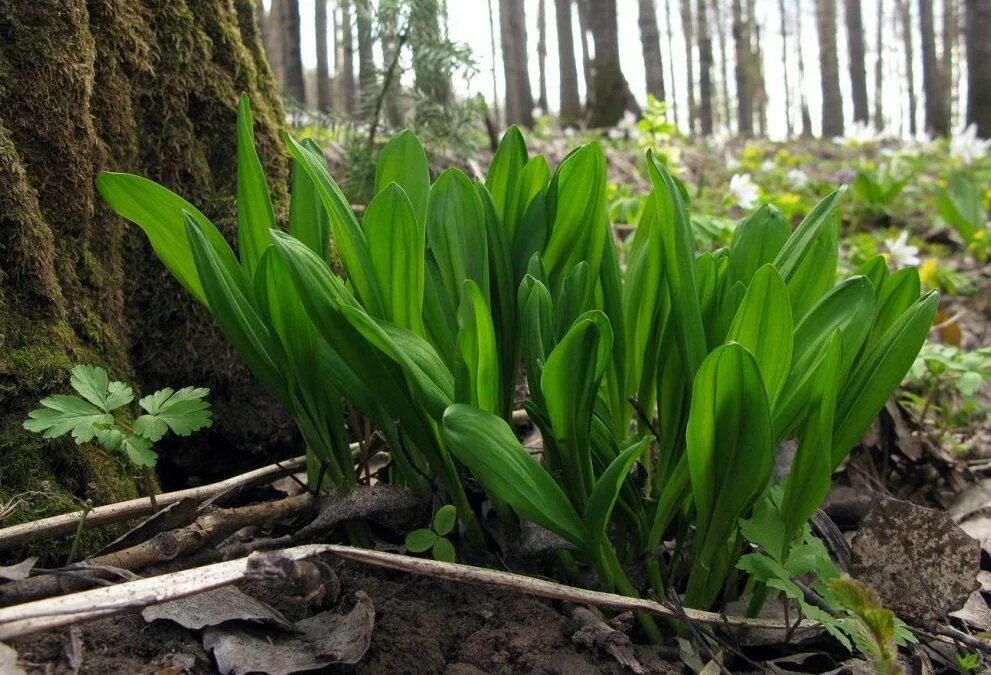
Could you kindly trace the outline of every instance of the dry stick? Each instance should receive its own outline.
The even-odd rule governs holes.
[[[151,514],[152,510],[147,498],[142,498],[97,507],[87,512],[77,511],[0,529],[0,551],[7,550],[26,543],[46,538],[72,534],[84,517],[88,528],[116,523]],[[270,465],[211,484],[157,495],[156,500],[160,508],[185,499],[204,500],[230,490],[278,478],[305,468],[305,455]],[[512,413],[511,423],[518,425],[525,423],[529,419],[525,410],[517,410]],[[354,443],[350,445],[352,453],[357,451],[358,445]]]
[[[274,521],[300,512],[314,503],[312,495],[305,493],[278,500],[234,508],[208,507],[190,524],[178,529],[158,534],[143,542],[124,549],[86,560],[84,564],[74,568],[75,578],[67,579],[54,575],[37,576],[0,585],[0,604],[7,605],[35,600],[86,587],[108,576],[103,568],[122,569],[132,571],[139,570],[154,564],[167,562],[190,554],[247,526]]]

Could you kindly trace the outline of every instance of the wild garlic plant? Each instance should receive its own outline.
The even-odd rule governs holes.
[[[378,161],[375,194],[360,222],[330,174],[317,146],[286,137],[294,163],[288,231],[279,230],[252,139],[249,105],[242,99],[238,123],[238,257],[206,216],[166,189],[133,175],[103,174],[98,187],[114,209],[143,228],[165,265],[212,313],[254,372],[293,411],[312,458],[311,478],[324,472],[338,490],[357,483],[340,408],[344,399],[378,425],[392,446],[393,480],[425,492],[438,483],[453,504],[468,543],[485,547],[489,541],[466,489],[462,469],[474,474],[503,523],[526,519],[556,532],[574,547],[561,561],[593,565],[604,588],[638,595],[628,570],[642,565],[656,594],[684,588],[686,605],[705,608],[736,593],[729,577],[745,547],[739,524],[771,492],[776,449],[783,440],[797,438],[798,449],[788,474],[778,487],[786,526],[781,555],[802,537],[806,522],[828,492],[830,477],[908,371],[929,331],[939,298],[921,294],[918,273],[910,267],[890,274],[880,255],[855,276],[837,281],[839,191],[829,196],[792,232],[781,214],[764,206],[739,224],[729,249],[699,254],[694,244],[687,191],[649,151],[646,164],[652,190],[631,245],[620,251],[607,217],[605,155],[595,143],[575,148],[554,170],[542,156],[530,157],[519,129],[508,130],[482,183],[449,169],[432,182],[423,149],[412,134],[403,131],[385,146]],[[525,408],[544,436],[540,463],[523,450],[509,422],[520,364],[530,386]],[[328,264],[331,241],[346,274],[340,277]],[[674,556],[662,555],[663,543],[674,542]]]

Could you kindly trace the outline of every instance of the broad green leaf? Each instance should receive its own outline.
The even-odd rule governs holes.
[[[186,387],[177,391],[167,388],[161,390],[141,399],[138,404],[149,414],[139,417],[135,424],[135,431],[153,441],[160,439],[164,432],[161,428],[162,423],[179,436],[187,436],[194,432],[212,426],[212,418],[209,404],[205,399],[210,389],[202,388]],[[153,432],[162,431],[155,437],[138,431],[138,421],[151,417],[158,422],[147,422],[148,430]]]
[[[243,93],[239,101],[237,119],[237,221],[238,251],[246,278],[252,279],[262,253],[272,244],[268,231],[277,227],[274,211],[263,169],[255,147],[253,122],[248,95]]]
[[[629,475],[633,465],[650,445],[651,439],[647,436],[627,448],[612,461],[596,482],[590,495],[585,511],[585,521],[589,534],[599,546],[610,546],[606,529],[623,485]]]
[[[457,385],[460,400],[487,412],[498,414],[500,409],[500,373],[495,331],[488,306],[477,284],[469,278],[464,282],[461,302],[458,313],[458,349],[467,377]]]
[[[121,449],[132,463],[140,467],[145,467],[152,468],[156,465],[158,456],[152,449],[152,442],[147,439],[135,434],[129,434],[124,437],[121,445]]]
[[[526,212],[534,198],[546,189],[549,183],[551,172],[547,161],[541,154],[529,160],[520,171],[516,181],[514,191],[510,194],[506,212],[503,216],[503,222],[508,241],[513,242],[517,237],[523,223]]]
[[[690,382],[705,357],[707,348],[695,276],[695,254],[689,214],[680,189],[666,168],[652,153],[648,152],[647,165],[657,212],[664,259],[664,275],[671,302],[671,323],[687,377]]]
[[[106,372],[102,367],[80,364],[71,369],[70,384],[83,398],[92,403],[105,412],[110,412],[133,401],[133,389],[124,383],[116,381],[110,382]]]
[[[787,222],[779,211],[766,204],[740,222],[734,231],[729,251],[731,280],[749,284],[753,276],[763,265],[774,261],[789,237],[790,229]]]
[[[385,306],[384,318],[421,336],[425,335],[422,316],[425,269],[425,229],[419,225],[409,200],[403,189],[397,183],[390,183],[379,191],[368,206],[363,219],[363,225],[371,261]]]
[[[838,259],[839,213],[834,211],[822,224],[817,235],[808,246],[806,253],[792,270],[791,275],[787,278],[782,272],[782,278],[786,280],[795,320],[800,322],[811,308],[835,285]],[[780,269],[780,262],[774,265]]]
[[[758,270],[752,279],[727,335],[727,340],[739,343],[753,354],[759,366],[769,402],[772,409],[784,386],[790,370],[793,347],[793,324],[787,288],[772,264],[766,264]]]
[[[408,551],[414,553],[421,553],[430,549],[438,539],[438,535],[433,530],[420,528],[413,530],[406,535],[405,544]]]
[[[906,311],[919,299],[921,292],[921,283],[918,272],[915,268],[909,267],[897,271],[885,278],[880,289],[873,325],[865,343],[865,350],[870,350],[896,321]]]
[[[589,546],[588,532],[566,496],[557,483],[522,447],[508,424],[500,418],[464,404],[456,404],[447,409],[443,418],[444,436],[451,451],[471,472],[487,492],[506,503],[523,518],[536,523],[558,534],[574,544],[587,550]]]
[[[445,536],[453,531],[457,518],[457,508],[450,504],[447,504],[438,509],[434,516],[433,523],[433,529],[439,536]]]
[[[431,549],[431,554],[434,559],[441,562],[453,563],[456,562],[456,553],[453,545],[449,540],[444,537],[438,537],[435,541]]]
[[[97,177],[97,188],[104,199],[117,214],[139,226],[146,234],[156,254],[178,281],[203,304],[207,302],[195,264],[186,231],[185,220],[187,216],[197,223],[227,275],[243,288],[245,283],[239,264],[226,240],[216,227],[198,210],[183,198],[148,179],[129,174],[104,172]]]
[[[322,258],[327,259],[330,253],[330,226],[327,212],[317,192],[313,181],[298,161],[293,159],[291,173],[291,194],[288,233],[301,241]],[[322,156],[324,151],[311,139],[304,139],[301,144],[313,154]]]
[[[910,369],[929,333],[939,304],[939,296],[935,291],[917,300],[888,330],[873,348],[862,357],[844,385],[837,407],[835,422],[832,458],[834,468],[839,465],[869,426]]]
[[[286,134],[287,149],[311,179],[328,215],[332,230],[334,243],[358,296],[370,314],[380,317],[384,315],[384,304],[378,286],[364,235],[344,194],[328,172],[325,159]]]
[[[954,173],[948,178],[947,188],[937,188],[937,197],[936,204],[942,218],[957,230],[968,243],[974,236],[977,231],[984,229],[987,217],[981,202],[980,192],[975,184],[969,177],[962,173]]]
[[[375,188],[376,194],[380,193],[391,183],[397,183],[407,195],[418,223],[422,226],[426,218],[427,201],[430,185],[429,166],[423,147],[414,133],[407,129],[393,136],[380,151],[376,165]]]
[[[553,319],[553,302],[549,291],[544,284],[531,275],[526,275],[520,285],[518,295],[519,300],[521,343],[524,362],[530,387],[530,396],[540,407],[544,405],[540,384],[543,364],[556,343]]]
[[[633,246],[628,254],[625,281],[622,291],[623,316],[628,347],[625,353],[627,373],[635,377],[642,373],[648,352],[656,352],[659,336],[655,335],[657,328],[657,314],[662,283],[663,252],[661,246],[654,200],[646,200],[645,213],[638,226]]]
[[[511,203],[517,191],[519,176],[527,162],[527,151],[525,141],[519,127],[511,125],[504,134],[492,159],[485,181],[485,185],[492,196],[496,211],[506,230],[509,240],[512,241],[514,231],[507,222],[507,215],[511,210]]]
[[[785,282],[790,285],[792,279],[807,258],[815,255],[815,243],[819,237],[822,229],[831,225],[839,200],[845,192],[845,188],[840,188],[823,199],[803,220],[789,238],[775,259],[775,265]]]
[[[24,428],[35,433],[40,433],[46,438],[56,438],[70,432],[78,445],[93,440],[99,431],[115,422],[112,416],[90,402],[74,395],[57,395],[42,399],[40,403],[41,407],[29,413],[29,418],[23,424]]]

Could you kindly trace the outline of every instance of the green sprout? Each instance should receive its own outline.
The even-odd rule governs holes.
[[[406,548],[413,553],[422,553],[430,550],[432,556],[435,560],[452,563],[456,561],[456,554],[453,544],[446,536],[452,532],[456,523],[457,515],[457,509],[452,505],[444,505],[435,514],[430,528],[419,528],[408,533],[405,540]]]

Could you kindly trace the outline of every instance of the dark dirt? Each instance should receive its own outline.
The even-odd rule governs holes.
[[[341,610],[346,611],[354,604],[354,593],[362,589],[374,600],[376,616],[370,650],[356,666],[333,666],[325,671],[356,673],[446,673],[464,675],[483,673],[626,673],[613,658],[601,650],[581,646],[570,639],[577,627],[561,604],[535,598],[334,562],[342,581]],[[78,626],[82,647],[80,673],[158,673],[172,675],[215,672],[214,660],[202,647],[199,631],[187,630],[165,620],[147,624],[137,613]],[[70,672],[71,636],[69,629],[12,640],[28,673]],[[681,665],[665,659],[656,648],[636,646],[636,656],[649,673],[681,672]],[[274,605],[293,621],[326,608],[293,606],[279,600],[278,595],[245,586],[244,590]]]

